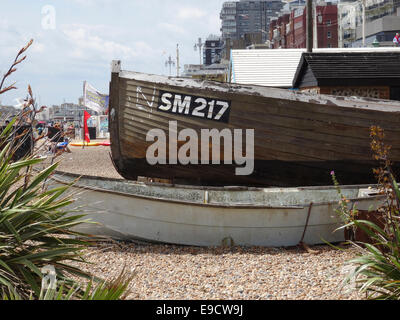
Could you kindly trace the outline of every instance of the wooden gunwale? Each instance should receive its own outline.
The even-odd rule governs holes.
[[[74,180],[78,178],[89,179],[93,179],[101,181],[108,181],[133,183],[136,184],[150,186],[170,188],[191,189],[195,188],[195,189],[207,191],[233,191],[237,192],[248,191],[261,191],[271,189],[283,189],[280,187],[265,187],[243,186],[212,186],[192,185],[171,183],[153,182],[136,182],[126,181],[125,179],[117,178],[109,178],[103,177],[78,174],[56,170],[54,173],[58,175],[70,177]],[[289,187],[284,189],[294,189],[302,191],[307,190],[329,190],[336,189],[336,187],[331,185],[327,185],[325,186],[307,186]],[[356,188],[365,189],[370,188],[375,189],[379,188],[377,184],[356,184],[351,185],[342,185],[339,187],[343,190],[348,189],[352,189]]]
[[[369,98],[353,97],[341,97],[329,95],[322,95],[316,99],[315,95],[302,92],[292,91],[282,89],[257,86],[244,86],[203,81],[190,80],[186,79],[181,81],[179,85],[177,83],[166,78],[164,82],[151,82],[138,79],[132,79],[124,78],[122,74],[123,83],[122,88],[126,90],[128,85],[135,86],[139,83],[143,88],[143,84],[147,84],[149,90],[160,89],[183,91],[190,93],[194,90],[201,92],[210,97],[220,98],[222,95],[236,101],[240,102],[249,103],[248,96],[251,96],[251,100],[257,103],[264,104],[266,100],[264,99],[280,100],[284,103],[291,102],[296,102],[300,104],[306,104],[306,108],[314,112],[321,112],[321,110],[329,114],[336,115],[341,112],[344,114],[357,112],[358,115],[366,115],[369,119],[368,115],[372,112],[393,114],[400,118],[400,102],[396,101]],[[334,112],[331,108],[321,109],[320,107],[325,105],[337,108]],[[299,104],[294,103],[289,105],[292,109]],[[304,111],[302,106],[299,111]],[[134,81],[131,85],[128,81]],[[186,84],[181,85],[182,81]]]
[[[200,90],[196,95],[203,95],[212,98],[222,98],[237,103],[246,103],[246,113],[252,114],[255,117],[265,114],[277,115],[283,117],[289,117],[298,118],[315,121],[316,120],[331,124],[340,124],[349,126],[370,127],[371,121],[379,125],[385,124],[385,128],[395,131],[400,131],[398,124],[400,121],[400,105],[398,111],[376,111],[371,109],[353,108],[345,106],[316,104],[311,101],[307,103],[295,100],[288,103],[288,101],[281,99],[253,97],[248,97],[238,94],[233,94],[229,93],[217,95],[211,93],[205,90]],[[168,86],[156,88],[159,90],[171,90],[191,94],[187,88],[172,88]],[[236,109],[233,104],[231,112],[232,116],[241,112]],[[126,95],[136,102],[137,97]],[[127,91],[126,87],[121,89]],[[145,101],[143,107],[147,106]],[[144,92],[143,88],[141,85],[143,94]],[[128,91],[134,92],[134,89]],[[136,84],[131,85],[136,87]],[[153,92],[147,94],[153,94]]]

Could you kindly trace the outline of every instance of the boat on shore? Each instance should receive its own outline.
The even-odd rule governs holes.
[[[318,95],[282,89],[159,76],[121,70],[119,61],[113,61],[110,88],[109,122],[112,158],[117,171],[127,180],[136,180],[141,177],[168,179],[173,183],[214,186],[276,186],[285,187],[308,186],[322,186],[332,184],[330,172],[335,171],[339,182],[346,185],[376,183],[372,170],[379,165],[373,160],[370,145],[370,126],[378,126],[385,130],[387,145],[391,145],[391,158],[395,175],[400,174],[400,102],[396,101],[364,98]],[[178,138],[189,129],[202,138],[202,130],[215,131],[217,139],[198,140],[187,164],[176,160],[176,152],[188,144],[188,140]],[[222,132],[235,139],[235,131],[240,133],[240,157],[246,150],[243,143],[255,152],[248,160],[253,162],[253,171],[249,174],[237,174],[237,169],[244,166],[236,160],[231,142]],[[154,130],[165,132],[166,154],[155,153],[160,161],[151,164],[148,159],[148,151],[157,139],[148,136]],[[193,158],[201,159],[204,150],[214,158],[217,154],[219,161],[200,162]],[[247,141],[244,136],[252,131],[255,136]],[[173,136],[178,136],[176,145],[170,141]],[[225,161],[229,156],[236,161]]]
[[[122,240],[141,240],[182,245],[205,246],[237,245],[244,246],[267,246],[276,247],[297,245],[301,241],[310,245],[319,244],[328,241],[333,243],[345,240],[343,229],[333,232],[342,224],[335,210],[338,206],[339,197],[335,187],[269,188],[235,187],[206,187],[152,183],[142,183],[120,179],[111,179],[87,176],[82,176],[69,190],[75,194],[76,200],[74,207],[84,207],[84,214],[96,224],[82,224],[77,231]],[[382,199],[367,185],[341,186],[343,194],[349,201],[349,207],[355,206],[361,210],[376,209]],[[58,172],[51,177],[53,186],[72,184],[80,175]]]

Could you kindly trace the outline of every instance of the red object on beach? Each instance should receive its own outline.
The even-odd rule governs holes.
[[[110,141],[104,141],[99,144],[102,146],[110,146]]]
[[[87,111],[84,111],[84,141],[88,142],[89,144],[90,142],[90,137],[88,128],[87,121],[91,116]]]

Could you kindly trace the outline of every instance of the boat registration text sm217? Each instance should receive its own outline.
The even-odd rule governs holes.
[[[210,98],[187,95],[164,91],[160,91],[158,109],[159,111],[171,113],[185,116],[201,118],[208,120],[223,122],[227,123],[229,121],[229,117],[231,105],[231,101]]]

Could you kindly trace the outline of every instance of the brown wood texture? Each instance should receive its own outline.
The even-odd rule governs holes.
[[[336,95],[340,91],[341,95],[347,91],[353,95],[364,97],[368,97],[368,91],[376,91],[377,95],[375,98],[384,99],[390,99],[390,86],[322,86],[320,89],[320,94],[332,94]]]
[[[329,166],[336,161],[344,171],[359,173],[365,172],[366,168],[358,170],[357,162],[371,162],[372,158],[369,133],[371,125],[377,125],[385,129],[388,144],[392,146],[391,157],[393,161],[400,161],[400,113],[383,111],[357,107],[351,108],[333,104],[329,105],[323,104],[316,97],[307,102],[272,98],[236,92],[189,88],[139,81],[132,79],[118,78],[113,75],[110,90],[110,103],[115,109],[115,121],[110,120],[112,153],[115,162],[120,161],[119,167],[127,177],[130,170],[140,170],[131,176],[147,175],[151,172],[162,174],[159,178],[174,178],[176,169],[185,179],[196,178],[196,166],[150,166],[146,169],[145,161],[146,150],[154,142],[146,142],[146,135],[150,129],[162,129],[168,134],[168,121],[178,121],[178,130],[190,128],[195,130],[200,137],[200,129],[255,129],[254,151],[254,159],[263,163],[264,173],[256,172],[248,181],[256,182],[258,173],[265,180],[265,165],[270,161],[281,167],[283,163],[292,163],[293,168],[287,170],[293,174],[298,170],[329,170]],[[157,110],[160,89],[180,94],[232,101],[229,122],[226,123],[163,112]],[[208,167],[207,171],[216,178],[235,181],[235,177],[227,178],[226,173],[232,174],[232,169],[224,165]],[[125,167],[130,160],[141,160],[135,169]],[[221,142],[221,152],[225,145]]]
[[[155,91],[153,108],[149,108],[146,101],[134,91],[135,83],[122,80],[121,89],[121,112],[120,124],[124,134],[132,135],[148,146],[153,142],[145,142],[146,133],[151,129],[158,128],[168,132],[168,121],[178,120],[178,129],[191,128],[198,132],[202,129],[220,129],[226,128],[255,129],[255,146],[260,152],[255,154],[255,159],[266,160],[282,160],[287,161],[296,159],[311,160],[371,160],[369,131],[371,125],[378,125],[385,128],[389,137],[399,137],[399,119],[393,119],[393,115],[374,111],[368,112],[361,110],[349,110],[345,113],[333,106],[314,106],[306,103],[278,101],[265,99],[261,101],[249,96],[245,105],[241,96],[211,95],[207,92],[201,93],[193,93],[188,90],[164,87],[162,89],[169,90],[188,95],[197,94],[217,98],[232,100],[232,106],[229,124],[222,123],[161,112],[156,110],[158,99],[158,90]],[[392,156],[396,159],[400,158],[399,140],[391,138],[392,150]],[[148,97],[152,96],[154,89],[145,86],[141,83],[137,83],[142,89],[142,93]],[[123,153],[128,152],[138,152],[131,150],[122,150]],[[136,104],[140,105],[142,109],[137,108]]]

